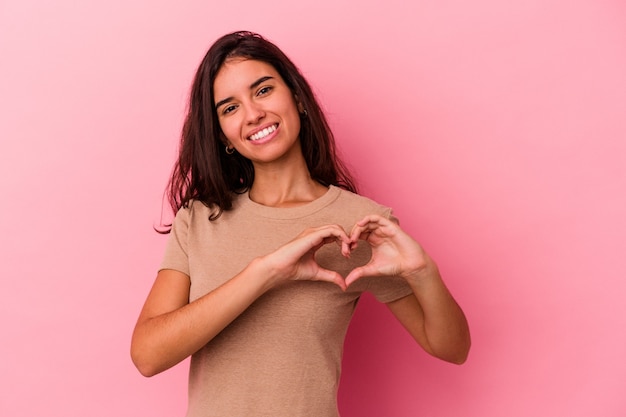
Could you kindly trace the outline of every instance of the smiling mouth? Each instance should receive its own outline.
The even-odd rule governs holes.
[[[261,130],[262,131],[257,132],[254,134],[249,136],[247,140],[255,141],[259,140],[267,136],[276,130],[279,124],[275,124],[271,126]]]

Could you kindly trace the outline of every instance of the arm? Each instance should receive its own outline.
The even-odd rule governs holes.
[[[191,303],[188,302],[190,285],[190,280],[188,276],[180,272],[172,270],[163,270],[159,272],[152,289],[139,316],[133,335],[131,345],[131,356],[136,366],[144,376],[152,376],[165,370],[180,362],[201,348],[239,315],[256,299],[268,289],[265,280],[255,279],[257,266],[253,261],[246,269],[213,291]]]
[[[394,315],[420,345],[430,354],[441,359],[452,363],[463,364],[467,358],[471,343],[468,325],[464,314],[437,274],[430,277],[425,277],[409,284],[414,294],[387,304],[389,308]]]
[[[190,277],[180,272],[172,270],[163,270],[159,272],[138,319],[131,341],[131,356],[136,366],[143,375],[152,376],[173,366],[200,349],[244,311],[259,297],[269,289],[288,280],[319,280],[332,282],[345,289],[344,281],[338,273],[326,270],[318,266],[314,259],[315,252],[324,245],[336,241],[340,242],[344,255],[348,254],[348,237],[339,226],[331,225],[305,231],[293,240],[270,254],[255,259],[246,268],[219,287],[189,304]]]
[[[413,294],[387,304],[391,311],[419,344],[429,353],[441,359],[459,364],[466,360],[471,345],[468,324],[462,311],[446,287],[433,260],[427,255],[420,245],[401,229],[397,223],[383,217],[374,215],[367,217],[356,224],[351,234],[352,243],[362,238],[372,245],[372,257],[369,263],[352,271],[345,280],[347,285],[364,276],[399,276],[405,279],[412,290]]]

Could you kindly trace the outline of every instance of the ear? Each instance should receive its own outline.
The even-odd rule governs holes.
[[[296,94],[294,94],[294,98],[297,106],[298,112],[301,114],[305,114],[306,112],[306,110],[303,105],[299,98]]]
[[[229,141],[221,130],[220,128],[219,138],[220,142],[225,146],[229,146],[231,145],[230,141]]]

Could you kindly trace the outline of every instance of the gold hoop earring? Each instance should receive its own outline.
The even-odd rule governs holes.
[[[225,151],[228,155],[232,155],[235,151],[234,148],[230,147],[227,145],[226,144]]]

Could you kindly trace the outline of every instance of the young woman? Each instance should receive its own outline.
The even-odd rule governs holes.
[[[169,184],[170,203],[177,214],[173,223],[164,259],[135,327],[131,349],[132,359],[142,375],[153,376],[191,356],[188,417],[225,416],[338,416],[336,400],[344,336],[361,292],[370,291],[387,306],[420,345],[433,356],[455,363],[464,363],[471,343],[465,316],[445,286],[432,259],[399,226],[389,209],[357,194],[352,179],[335,154],[334,138],[310,87],[293,63],[274,45],[253,32],[236,32],[220,38],[210,49],[199,67],[194,81],[178,159]]]

